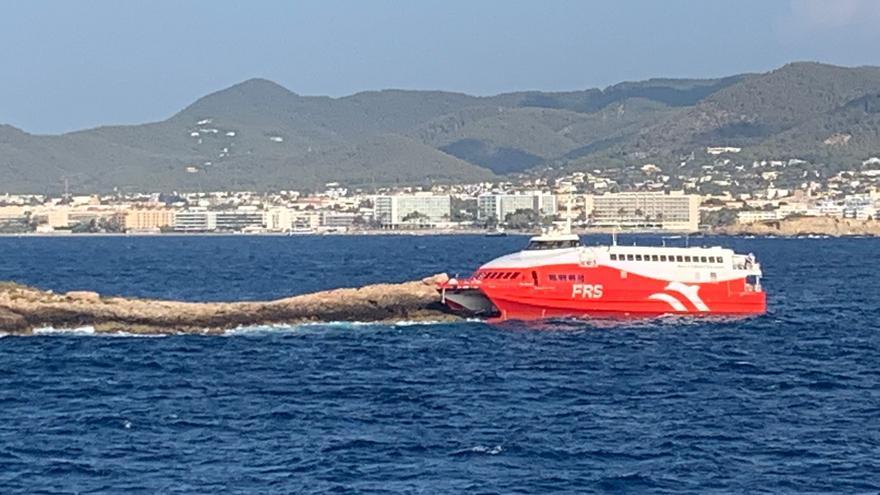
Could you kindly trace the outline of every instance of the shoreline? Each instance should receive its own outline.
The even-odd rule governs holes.
[[[451,314],[440,302],[437,284],[449,279],[444,273],[418,280],[400,283],[379,283],[356,288],[342,288],[316,292],[269,301],[191,302],[102,295],[92,291],[72,291],[60,294],[10,282],[0,283],[0,332],[12,335],[34,335],[39,328],[67,329],[90,327],[98,334],[120,332],[149,335],[160,334],[216,334],[231,329],[247,326],[314,323],[351,322],[391,323],[402,322],[461,322],[461,317]]]
[[[82,233],[59,232],[49,233],[28,232],[24,233],[0,233],[0,238],[92,238],[115,237],[144,238],[181,237],[291,237],[295,238],[379,236],[409,236],[413,237],[428,236],[484,236],[488,238],[497,237],[486,235],[487,231],[450,231],[446,230],[390,231],[368,231],[309,233],[290,234],[281,232],[184,232],[150,233],[143,232],[121,233],[110,232]],[[693,232],[645,230],[608,230],[574,229],[574,233],[581,236],[598,235],[621,235],[693,237],[744,237],[767,238],[814,238],[818,237],[837,238],[880,238],[880,230],[855,231],[817,230],[813,229],[797,230],[769,227],[762,224],[754,225],[749,224],[715,228]],[[527,237],[540,235],[536,232],[520,232],[508,231],[506,237]]]

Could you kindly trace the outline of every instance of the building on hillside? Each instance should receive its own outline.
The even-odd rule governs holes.
[[[430,228],[450,221],[451,213],[451,196],[445,195],[417,194],[410,195],[377,196],[374,201],[376,221],[384,228],[396,229],[401,228]]]
[[[130,209],[125,212],[124,221],[124,229],[129,232],[146,231],[158,231],[164,228],[168,228],[174,226],[174,210],[169,208],[150,208],[148,209]]]
[[[714,155],[720,155],[726,153],[738,153],[742,151],[742,147],[720,146],[714,147],[707,147],[706,150],[707,154]]]
[[[494,219],[499,222],[504,222],[509,215],[521,210],[533,211],[541,216],[548,216],[555,215],[557,211],[557,203],[555,195],[539,192],[530,192],[526,193],[486,193],[478,196],[477,217],[480,221]]]
[[[699,226],[699,207],[701,200],[700,195],[687,195],[682,193],[644,192],[626,192],[593,196],[585,202],[593,207],[587,214],[591,217],[593,226],[604,227],[632,227],[682,231],[697,231]]]
[[[741,224],[746,224],[760,222],[781,220],[783,216],[779,210],[753,210],[751,211],[741,211],[737,213],[737,222]]]

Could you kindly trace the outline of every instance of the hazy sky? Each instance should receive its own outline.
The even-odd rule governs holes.
[[[204,94],[255,76],[269,78],[300,94],[345,95],[364,90],[385,88],[438,89],[484,94],[527,89],[552,90],[580,89],[651,77],[712,77],[750,71],[765,71],[794,60],[814,60],[843,65],[880,64],[880,0],[639,0],[515,1],[511,0],[365,1],[224,1],[220,0],[80,1],[6,0],[0,4],[0,121],[37,133],[55,133],[104,124],[133,123],[164,119]]]

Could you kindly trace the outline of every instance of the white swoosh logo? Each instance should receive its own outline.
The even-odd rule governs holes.
[[[668,294],[662,293],[656,293],[649,296],[649,299],[663,301],[667,303],[676,311],[682,312],[686,312],[687,308],[678,300],[672,296]]]
[[[698,311],[705,312],[709,311],[708,307],[701,299],[698,294],[700,287],[696,285],[690,286],[677,281],[675,282],[670,282],[667,286],[665,290],[678,292],[682,295],[696,307]]]

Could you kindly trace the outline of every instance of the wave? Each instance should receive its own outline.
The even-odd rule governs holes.
[[[123,331],[103,332],[99,332],[92,326],[87,326],[67,328],[59,328],[48,326],[50,327],[40,327],[33,329],[32,335],[37,336],[83,336],[106,337],[143,338],[156,338],[170,336],[173,332],[165,333],[152,333],[148,334],[142,333],[135,333]]]
[[[476,445],[476,446],[452,452],[450,455],[455,456],[487,455],[497,455],[503,452],[504,448],[500,445],[496,445],[492,447],[481,445]]]
[[[298,333],[315,329],[352,329],[378,327],[401,327],[424,326],[432,326],[448,324],[473,323],[483,321],[478,319],[468,319],[455,322],[436,320],[403,320],[395,322],[369,321],[345,321],[313,322],[293,324],[247,325],[225,330],[222,335],[229,336],[258,335],[272,333]]]

